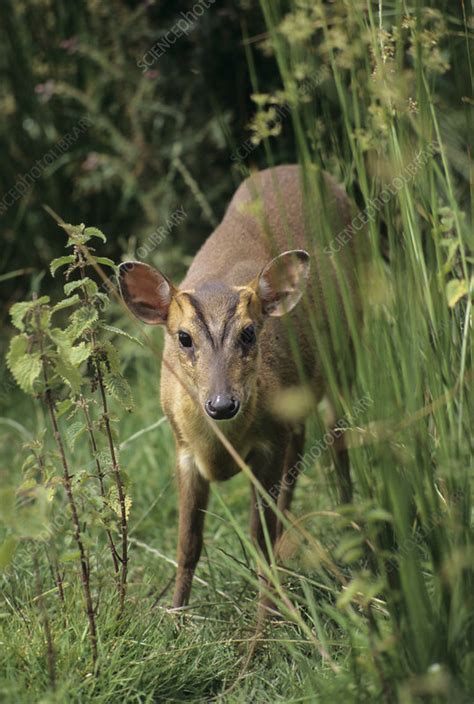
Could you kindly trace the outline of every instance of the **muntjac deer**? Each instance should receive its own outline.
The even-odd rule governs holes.
[[[160,272],[141,262],[124,262],[119,269],[121,294],[128,308],[144,323],[164,325],[166,334],[161,382],[161,402],[175,435],[179,501],[178,569],[172,607],[180,608],[188,604],[193,576],[202,550],[204,521],[210,482],[230,479],[240,468],[212,430],[209,419],[214,420],[265,489],[275,498],[275,487],[282,486],[277,503],[282,513],[289,509],[295,481],[282,481],[303,452],[304,428],[282,417],[277,411],[279,393],[308,384],[317,403],[329,392],[316,340],[330,338],[328,318],[334,315],[334,306],[346,338],[350,339],[334,257],[322,253],[322,242],[309,226],[303,202],[302,173],[297,165],[285,165],[252,175],[238,187],[221,223],[200,249],[179,288],[174,285]],[[323,204],[334,237],[343,230],[350,232],[351,213],[347,196],[328,174],[323,174]],[[253,539],[263,555],[268,558],[263,520],[272,542],[280,529],[272,506],[259,498],[253,488],[251,528]],[[350,294],[356,287],[354,244],[351,237],[336,259]],[[352,498],[347,452],[341,445],[336,453],[336,469],[341,482],[343,501]],[[335,375],[341,362],[330,344],[321,346],[333,354]],[[337,291],[335,297],[327,294],[331,286]]]

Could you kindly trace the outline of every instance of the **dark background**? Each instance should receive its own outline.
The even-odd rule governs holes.
[[[156,227],[163,226],[176,208],[183,207],[188,217],[163,244],[172,269],[179,269],[185,253],[193,252],[222,215],[227,200],[242,177],[230,159],[231,149],[250,136],[246,128],[252,113],[251,86],[242,32],[259,38],[266,32],[258,4],[218,0],[201,16],[189,35],[181,37],[144,74],[136,62],[176,23],[181,11],[189,11],[195,3],[158,3],[92,0],[19,2],[1,0],[0,21],[3,29],[0,50],[1,70],[7,80],[2,81],[0,147],[2,158],[0,189],[2,196],[86,115],[93,122],[57,160],[45,169],[31,188],[2,215],[1,272],[22,272],[0,283],[1,300],[8,305],[28,294],[51,259],[62,254],[64,235],[41,206],[46,203],[67,222],[99,226],[109,238],[101,252],[115,259],[147,237]],[[259,77],[268,91],[279,86],[274,60],[253,49]],[[282,160],[292,160],[291,125],[280,145]],[[247,166],[262,162],[261,146],[248,159]],[[51,278],[46,274],[40,289],[51,287]],[[177,156],[186,173],[173,164]]]
[[[171,276],[180,276],[190,257],[219,220],[234,189],[243,177],[242,168],[231,161],[231,152],[249,138],[248,123],[257,110],[251,96],[254,90],[269,93],[282,87],[275,58],[265,48],[267,31],[258,1],[250,0],[217,0],[201,15],[189,35],[181,37],[144,73],[138,65],[145,53],[174,26],[182,11],[189,12],[196,3],[106,0],[2,0],[0,7],[0,69],[1,151],[0,198],[62,138],[76,128],[81,117],[88,116],[93,122],[59,158],[46,168],[28,191],[1,215],[0,296],[3,323],[11,304],[30,295],[33,290],[47,291],[54,283],[47,271],[49,261],[63,253],[64,234],[41,206],[46,203],[67,222],[98,226],[109,238],[101,253],[117,260],[132,253],[158,227],[163,226],[176,208],[184,208],[187,217],[146,260],[157,266],[164,266]],[[465,82],[465,48],[463,35],[456,36],[456,28],[462,26],[462,4],[439,0],[434,4],[449,15],[451,26],[450,70],[437,78],[438,114],[445,115],[444,136],[462,156],[468,137],[466,120],[452,110],[468,92]],[[325,154],[336,155],[346,172],[337,174],[357,197],[357,186],[351,177],[350,152],[346,144],[332,78],[313,90],[311,110],[330,128],[316,146],[318,157],[325,167]],[[279,138],[271,140],[276,163],[296,160],[291,120],[284,120]],[[262,144],[245,159],[245,169],[269,164]],[[469,197],[469,174],[458,174],[458,198]],[[249,68],[252,61],[259,85],[252,84]]]

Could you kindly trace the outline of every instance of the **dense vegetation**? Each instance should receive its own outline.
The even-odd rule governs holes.
[[[0,46],[2,121],[0,139],[4,162],[0,203],[4,241],[0,290],[10,345],[1,385],[3,444],[0,457],[0,700],[8,702],[119,701],[330,701],[336,696],[353,702],[471,702],[474,696],[474,653],[472,308],[474,248],[471,137],[473,125],[472,20],[466,3],[346,0],[203,2],[204,12],[167,3],[113,1],[5,0],[0,4],[3,38]],[[162,268],[176,280],[223,211],[234,186],[250,168],[298,160],[303,165],[311,225],[327,257],[336,260],[351,233],[330,234],[318,186],[322,167],[344,184],[356,203],[353,223],[370,263],[364,278],[365,326],[352,331],[357,358],[356,381],[345,379],[338,419],[347,429],[357,495],[350,506],[338,506],[328,443],[322,442],[324,408],[314,409],[293,511],[273,574],[283,617],[270,623],[251,660],[246,657],[255,640],[256,555],[246,529],[250,490],[244,475],[214,489],[206,527],[206,552],[198,570],[192,606],[182,623],[168,612],[176,535],[176,504],[171,433],[158,404],[161,333],[141,330],[122,310],[108,281],[115,262],[130,255]],[[325,357],[326,373],[332,384],[337,363]],[[339,344],[337,319],[331,320],[333,344]],[[187,29],[181,11],[197,14]]]

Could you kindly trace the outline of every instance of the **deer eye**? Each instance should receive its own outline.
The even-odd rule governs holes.
[[[178,337],[180,344],[182,347],[189,348],[193,346],[193,341],[190,335],[181,329],[178,333]]]
[[[245,346],[250,346],[256,343],[256,331],[254,325],[248,325],[241,331],[239,339],[240,343]]]

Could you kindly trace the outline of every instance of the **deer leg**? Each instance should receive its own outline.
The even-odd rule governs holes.
[[[193,462],[189,461],[184,467],[179,461],[177,470],[179,491],[179,525],[177,558],[178,566],[172,605],[176,609],[188,604],[194,573],[200,557],[203,543],[203,531],[205,514],[209,493],[209,484],[199,473]]]
[[[288,445],[286,453],[283,474],[278,501],[278,507],[281,513],[286,515],[290,509],[294,491],[300,471],[298,467],[298,463],[304,448],[304,428],[293,434]],[[281,521],[277,520],[277,537],[280,537],[283,527]]]
[[[273,549],[277,536],[277,517],[275,511],[276,502],[280,491],[285,456],[288,442],[276,448],[270,457],[257,454],[249,458],[249,462],[254,471],[255,475],[269,495],[270,499],[261,496],[252,486],[251,536],[263,558],[269,563],[271,558],[269,547]],[[260,611],[267,611],[275,608],[268,594],[269,582],[263,570],[259,570],[259,578],[261,583],[260,606]],[[268,535],[268,545],[265,535],[265,531]]]
[[[336,474],[336,479],[341,503],[351,503],[353,496],[353,485],[350,470],[350,464],[349,455],[345,439],[345,434],[344,429],[335,425],[331,431],[335,439],[332,449],[332,454],[334,462]]]

